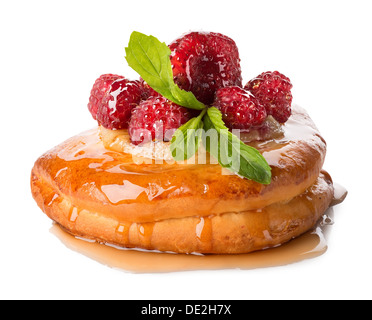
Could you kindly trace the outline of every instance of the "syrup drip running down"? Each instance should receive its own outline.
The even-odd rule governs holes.
[[[124,243],[128,244],[129,242],[129,229],[130,231],[131,224],[122,222],[124,223],[119,223],[116,229],[116,232],[120,237]]]
[[[142,240],[142,244],[143,243],[148,246],[149,245],[151,244],[151,240],[153,232],[154,224],[155,223],[144,223],[142,224],[138,224],[137,226],[139,233],[140,236]]]
[[[212,240],[212,223],[211,218],[207,217],[201,217],[199,222],[196,226],[196,236],[198,240],[200,248],[204,250],[211,250],[212,243],[211,238]]]
[[[76,222],[77,219],[79,215],[79,212],[77,208],[75,207],[73,207],[69,214],[69,221],[72,222]]]

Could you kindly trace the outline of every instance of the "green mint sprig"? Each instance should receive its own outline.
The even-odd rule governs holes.
[[[202,140],[206,150],[216,158],[221,166],[228,169],[236,174],[263,184],[269,184],[271,180],[271,169],[264,157],[254,148],[245,144],[236,136],[230,132],[223,122],[221,113],[217,108],[208,106],[197,100],[193,93],[179,88],[174,82],[170,57],[171,51],[165,43],[160,42],[157,38],[134,31],[131,35],[129,43],[125,49],[128,65],[136,71],[150,87],[171,101],[184,107],[201,111],[199,115],[193,118],[176,130],[172,138],[170,148],[173,158],[177,161],[187,160],[196,153]],[[214,130],[215,135],[207,135],[210,130]]]

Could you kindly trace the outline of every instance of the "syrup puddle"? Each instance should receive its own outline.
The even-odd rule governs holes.
[[[347,195],[347,190],[341,185],[334,183],[334,198],[331,205],[318,222],[314,229],[282,245],[277,247],[245,254],[221,255],[179,254],[133,249],[127,249],[110,245],[105,245],[92,241],[76,237],[66,232],[54,222],[50,231],[67,247],[111,268],[134,273],[157,273],[200,270],[211,270],[234,269],[247,270],[251,269],[281,266],[290,264],[317,257],[323,254],[327,251],[327,237],[333,224],[334,206],[343,202]]]
[[[279,266],[290,264],[317,257],[326,252],[327,248],[327,243],[326,239],[333,223],[333,209],[332,207],[327,210],[314,229],[291,241],[278,247],[250,253],[246,254],[222,255],[209,255],[164,253],[152,251],[129,249],[125,249],[114,246],[100,244],[96,242],[74,237],[55,224],[50,228],[51,233],[58,237],[62,242],[67,247],[111,268],[134,273],[152,273],[203,270],[239,269],[244,270],[259,268]]]

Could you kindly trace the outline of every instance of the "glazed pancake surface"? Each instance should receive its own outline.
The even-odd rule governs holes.
[[[44,212],[71,233],[105,242],[109,242],[124,246],[178,252],[233,253],[247,252],[279,244],[308,230],[328,207],[333,195],[332,182],[327,173],[321,173],[327,146],[306,112],[297,107],[288,121],[283,126],[283,135],[274,139],[252,143],[265,157],[272,169],[272,183],[266,186],[225,172],[219,164],[187,164],[147,161],[138,164],[138,158],[117,149],[116,144],[103,143],[98,129],[87,131],[70,139],[46,153],[37,160],[32,171],[31,184],[34,197]],[[116,136],[112,142],[122,139]]]

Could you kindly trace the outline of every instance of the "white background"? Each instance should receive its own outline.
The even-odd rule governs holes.
[[[1,201],[0,240],[0,298],[7,299],[370,299],[372,280],[371,228],[372,214],[369,204],[371,189],[370,149],[372,104],[372,66],[370,1],[200,1],[35,1],[2,1],[0,7],[1,57],[0,61],[1,159],[0,193]],[[287,75],[293,83],[294,102],[306,108],[329,145],[325,166],[335,181],[345,186],[349,192],[346,202],[336,207],[327,253],[317,258],[285,266],[251,270],[200,271],[160,274],[133,274],[112,269],[67,248],[49,232],[52,223],[35,204],[30,194],[29,177],[33,162],[44,152],[67,138],[96,125],[86,108],[91,87],[95,79],[102,73],[118,73],[131,78],[136,76],[124,60],[124,49],[133,30],[154,35],[167,44],[183,33],[192,30],[223,32],[235,40],[240,50],[244,82],[264,71],[277,70]]]

